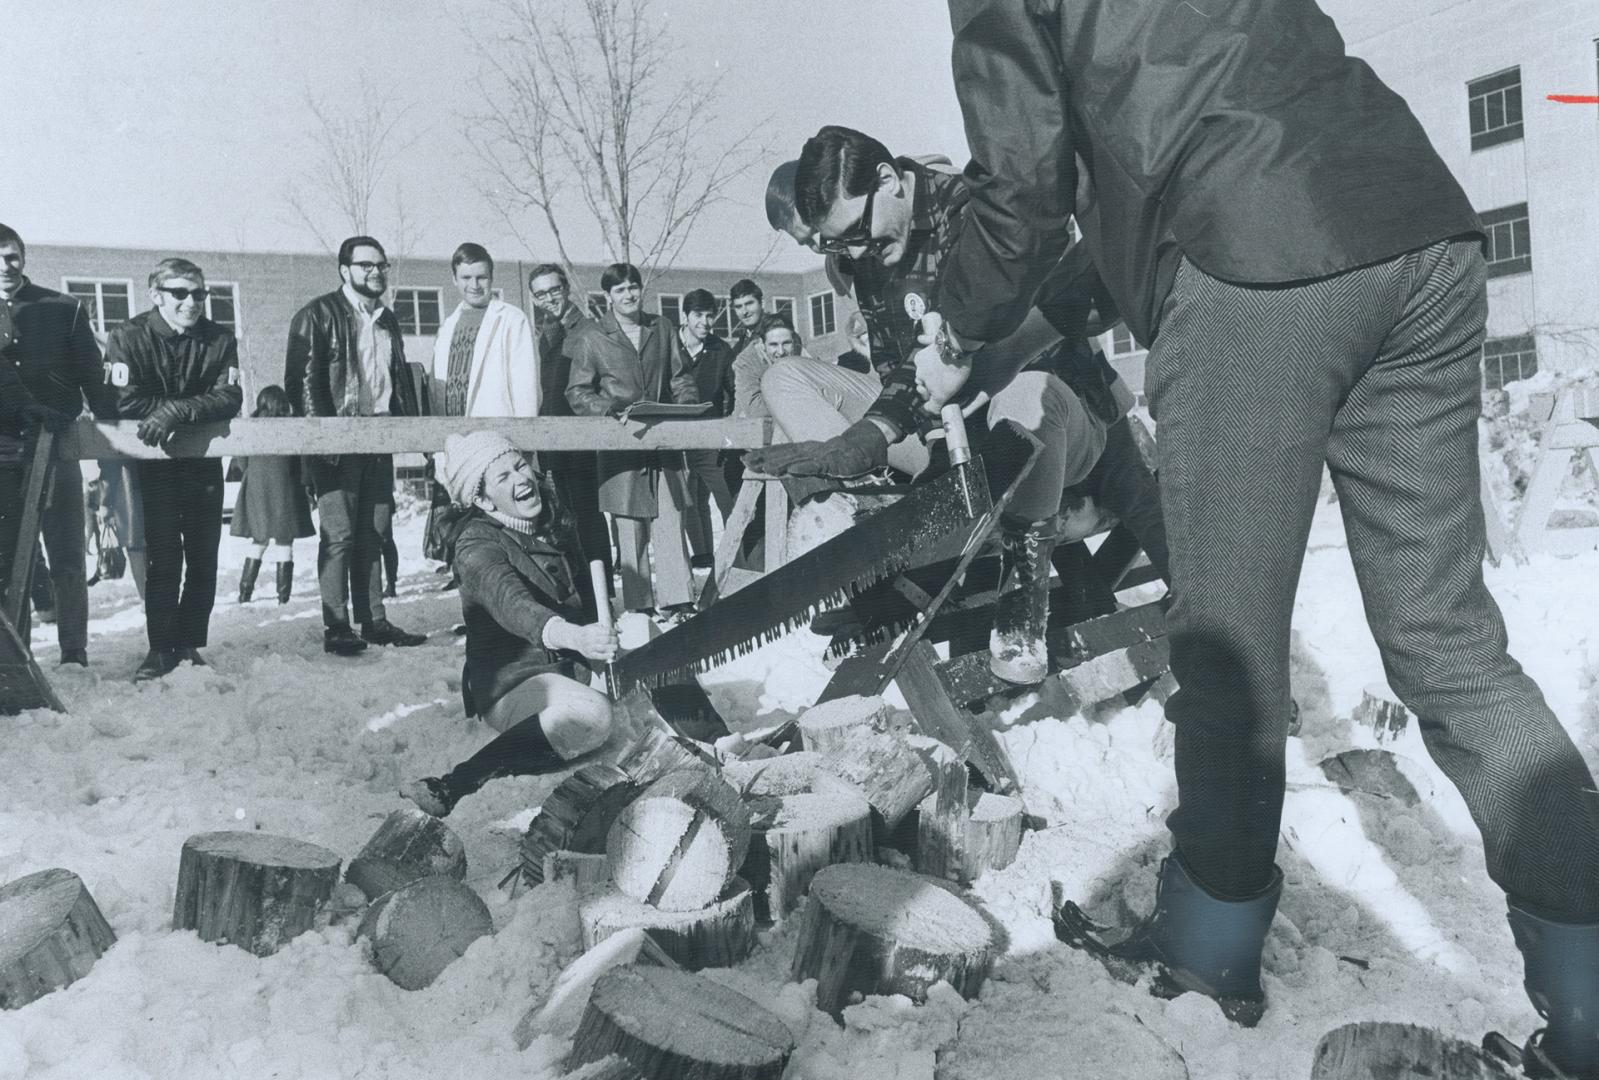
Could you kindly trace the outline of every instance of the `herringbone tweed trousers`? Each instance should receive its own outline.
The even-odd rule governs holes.
[[[1276,287],[1240,286],[1213,279],[1184,259],[1175,279],[1148,362],[1147,389],[1158,426],[1159,479],[1172,555],[1171,658],[1181,689],[1169,702],[1180,803],[1167,822],[1189,867],[1215,894],[1250,896],[1269,884],[1284,798],[1291,616],[1324,462],[1332,471],[1366,613],[1391,686],[1417,717],[1426,747],[1463,796],[1484,839],[1488,873],[1510,896],[1564,921],[1599,920],[1599,826],[1590,771],[1534,684],[1510,656],[1501,613],[1485,587],[1481,570],[1485,541],[1478,472],[1479,360],[1486,311],[1484,259],[1476,240],[1444,241],[1389,261],[1310,283]]]

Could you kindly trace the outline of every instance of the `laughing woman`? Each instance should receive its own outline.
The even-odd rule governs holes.
[[[605,744],[612,733],[612,712],[607,698],[589,686],[587,662],[613,660],[619,647],[615,631],[594,621],[592,609],[586,610],[577,586],[581,578],[578,543],[544,476],[533,471],[526,456],[499,434],[481,431],[449,437],[437,471],[454,504],[469,511],[456,540],[455,561],[467,634],[463,697],[468,715],[480,715],[502,734],[442,777],[426,777],[409,784],[403,793],[425,811],[441,817],[492,778],[554,772]]]

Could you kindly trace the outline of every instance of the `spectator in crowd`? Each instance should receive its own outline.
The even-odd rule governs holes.
[[[601,280],[609,305],[603,317],[579,325],[566,340],[565,349],[571,361],[567,398],[575,414],[591,416],[620,416],[630,405],[645,401],[692,403],[698,399],[693,374],[685,369],[670,323],[642,310],[642,276],[632,264],[615,263],[606,268]],[[650,526],[666,503],[668,523],[685,508],[682,455],[631,451],[600,454],[600,508],[613,516],[617,529],[623,602],[628,610],[686,611],[695,597],[682,524]],[[653,530],[655,581],[649,574]]]
[[[462,243],[451,257],[452,276],[462,300],[441,326],[435,340],[428,409],[431,414],[455,417],[532,417],[538,415],[540,392],[537,346],[532,325],[522,309],[493,296],[494,264],[491,254],[479,243]],[[453,562],[449,554],[457,517],[442,486],[435,482],[424,547],[426,556]]]
[[[733,398],[730,349],[711,331],[719,306],[715,297],[706,289],[694,289],[684,296],[681,307],[682,324],[676,331],[681,364],[693,376],[699,401],[712,403],[707,418],[719,418],[731,415]],[[691,493],[692,515],[688,521],[690,537],[696,543],[695,562],[709,565],[712,555],[709,505],[713,499],[724,524],[732,510],[734,497],[728,482],[722,451],[711,449],[689,450],[684,453]]]
[[[541,416],[573,416],[566,394],[571,364],[565,348],[569,334],[589,319],[572,299],[566,271],[558,264],[546,263],[532,268],[528,283],[537,335]],[[599,506],[596,454],[584,451],[545,452],[539,456],[539,464],[553,480],[558,496],[574,520],[585,561],[599,559],[604,565],[608,581],[613,567],[609,529]],[[587,596],[593,589],[586,576],[578,586]]]
[[[765,314],[763,292],[753,280],[746,278],[738,281],[730,288],[729,301],[735,321],[733,336],[730,343],[731,355],[735,360],[746,347],[759,340],[758,328]]]
[[[483,431],[450,436],[438,461],[438,476],[463,515],[455,552],[466,633],[462,694],[467,714],[481,716],[501,734],[442,777],[425,777],[408,785],[403,793],[425,811],[443,818],[459,801],[496,777],[554,772],[602,746],[612,734],[612,710],[606,697],[590,687],[587,663],[613,660],[619,647],[615,631],[595,621],[595,607],[585,601],[576,584],[588,576],[570,524],[559,512],[548,477],[533,472],[527,457],[502,435]]]
[[[337,255],[342,287],[308,302],[292,319],[286,351],[284,387],[299,416],[344,416],[419,415],[419,402],[405,357],[399,322],[381,300],[387,286],[388,261],[380,243],[369,236],[346,238]],[[426,639],[389,622],[383,604],[383,546],[393,527],[394,465],[390,454],[351,453],[312,457],[310,465],[320,524],[318,565],[326,653],[351,656],[372,645],[420,646]],[[350,623],[351,606],[362,630],[357,636]]]
[[[0,427],[0,564],[9,567],[16,526],[5,517],[21,507],[24,478],[22,427],[29,423],[58,428],[76,418],[87,404],[98,418],[110,418],[113,408],[89,314],[75,299],[39,286],[25,276],[26,247],[15,229],[0,223],[0,362],[18,375],[10,395],[19,406],[12,422]],[[52,484],[40,524],[57,601],[57,634],[61,664],[87,665],[88,605],[85,560],[85,528],[82,470],[77,461],[57,461],[52,471]],[[25,611],[18,633],[28,642],[30,621]]]
[[[289,455],[269,455],[237,459],[244,473],[231,524],[231,535],[250,539],[254,547],[244,562],[239,581],[239,603],[249,603],[262,563],[270,553],[275,564],[277,603],[287,605],[293,589],[293,540],[315,535],[302,477],[303,459]],[[268,385],[260,391],[252,418],[280,418],[294,415],[287,393],[280,386]]]
[[[162,447],[181,426],[228,420],[238,415],[243,401],[234,333],[205,317],[207,291],[202,269],[184,258],[167,258],[148,276],[150,308],[111,331],[105,360],[117,398],[117,417],[138,420],[138,436],[146,445]],[[145,607],[149,651],[134,673],[135,682],[161,678],[183,662],[205,665],[199,649],[207,644],[210,613],[214,605],[223,500],[223,472],[220,458],[179,458],[167,460],[139,460],[136,465],[144,511],[147,564]]]

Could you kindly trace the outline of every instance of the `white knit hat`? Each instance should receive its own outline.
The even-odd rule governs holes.
[[[522,453],[505,436],[497,432],[480,430],[464,434],[452,434],[446,440],[443,454],[436,463],[436,474],[455,504],[469,507],[480,490],[483,479],[492,464],[502,456]]]

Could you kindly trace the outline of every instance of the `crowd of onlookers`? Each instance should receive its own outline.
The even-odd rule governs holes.
[[[257,392],[251,417],[427,415],[464,417],[619,416],[642,401],[701,406],[694,416],[769,417],[761,380],[777,360],[810,357],[788,313],[769,313],[759,284],[741,279],[730,291],[732,333],[726,340],[712,329],[724,313],[712,292],[697,288],[682,298],[678,321],[646,312],[639,268],[620,262],[603,271],[601,310],[580,308],[564,267],[537,265],[529,275],[532,314],[495,296],[493,257],[480,244],[461,244],[450,263],[460,302],[439,327],[432,358],[407,356],[399,322],[384,302],[390,265],[380,241],[362,235],[345,240],[337,254],[338,287],[304,305],[290,322],[281,381]],[[60,430],[87,409],[98,420],[136,420],[141,441],[162,446],[180,426],[232,419],[246,408],[233,332],[207,318],[205,271],[183,257],[160,260],[148,276],[150,307],[111,331],[102,347],[80,302],[28,280],[22,236],[0,227],[0,570],[10,567],[22,503],[29,430],[36,425]],[[34,571],[35,607],[56,621],[61,663],[88,666],[86,545],[115,546],[144,599],[149,649],[134,679],[157,679],[183,663],[204,664],[224,513],[224,471],[219,458],[106,460],[86,496],[80,463],[57,461],[42,512],[42,545]],[[228,478],[240,480],[230,532],[252,543],[240,572],[239,600],[249,601],[268,562],[279,603],[292,595],[294,540],[318,535],[317,568],[326,652],[351,656],[373,645],[412,646],[426,639],[388,619],[383,599],[394,596],[398,554],[393,535],[396,467],[389,453],[235,458]],[[738,452],[706,449],[684,452],[543,451],[531,459],[566,510],[582,557],[601,560],[619,583],[622,606],[671,622],[694,609],[695,570],[712,565],[713,515],[726,522],[744,472]],[[435,482],[422,553],[448,565],[464,510]],[[836,364],[871,374],[865,325],[854,315],[847,328],[853,346]],[[30,634],[25,603],[21,638]]]

